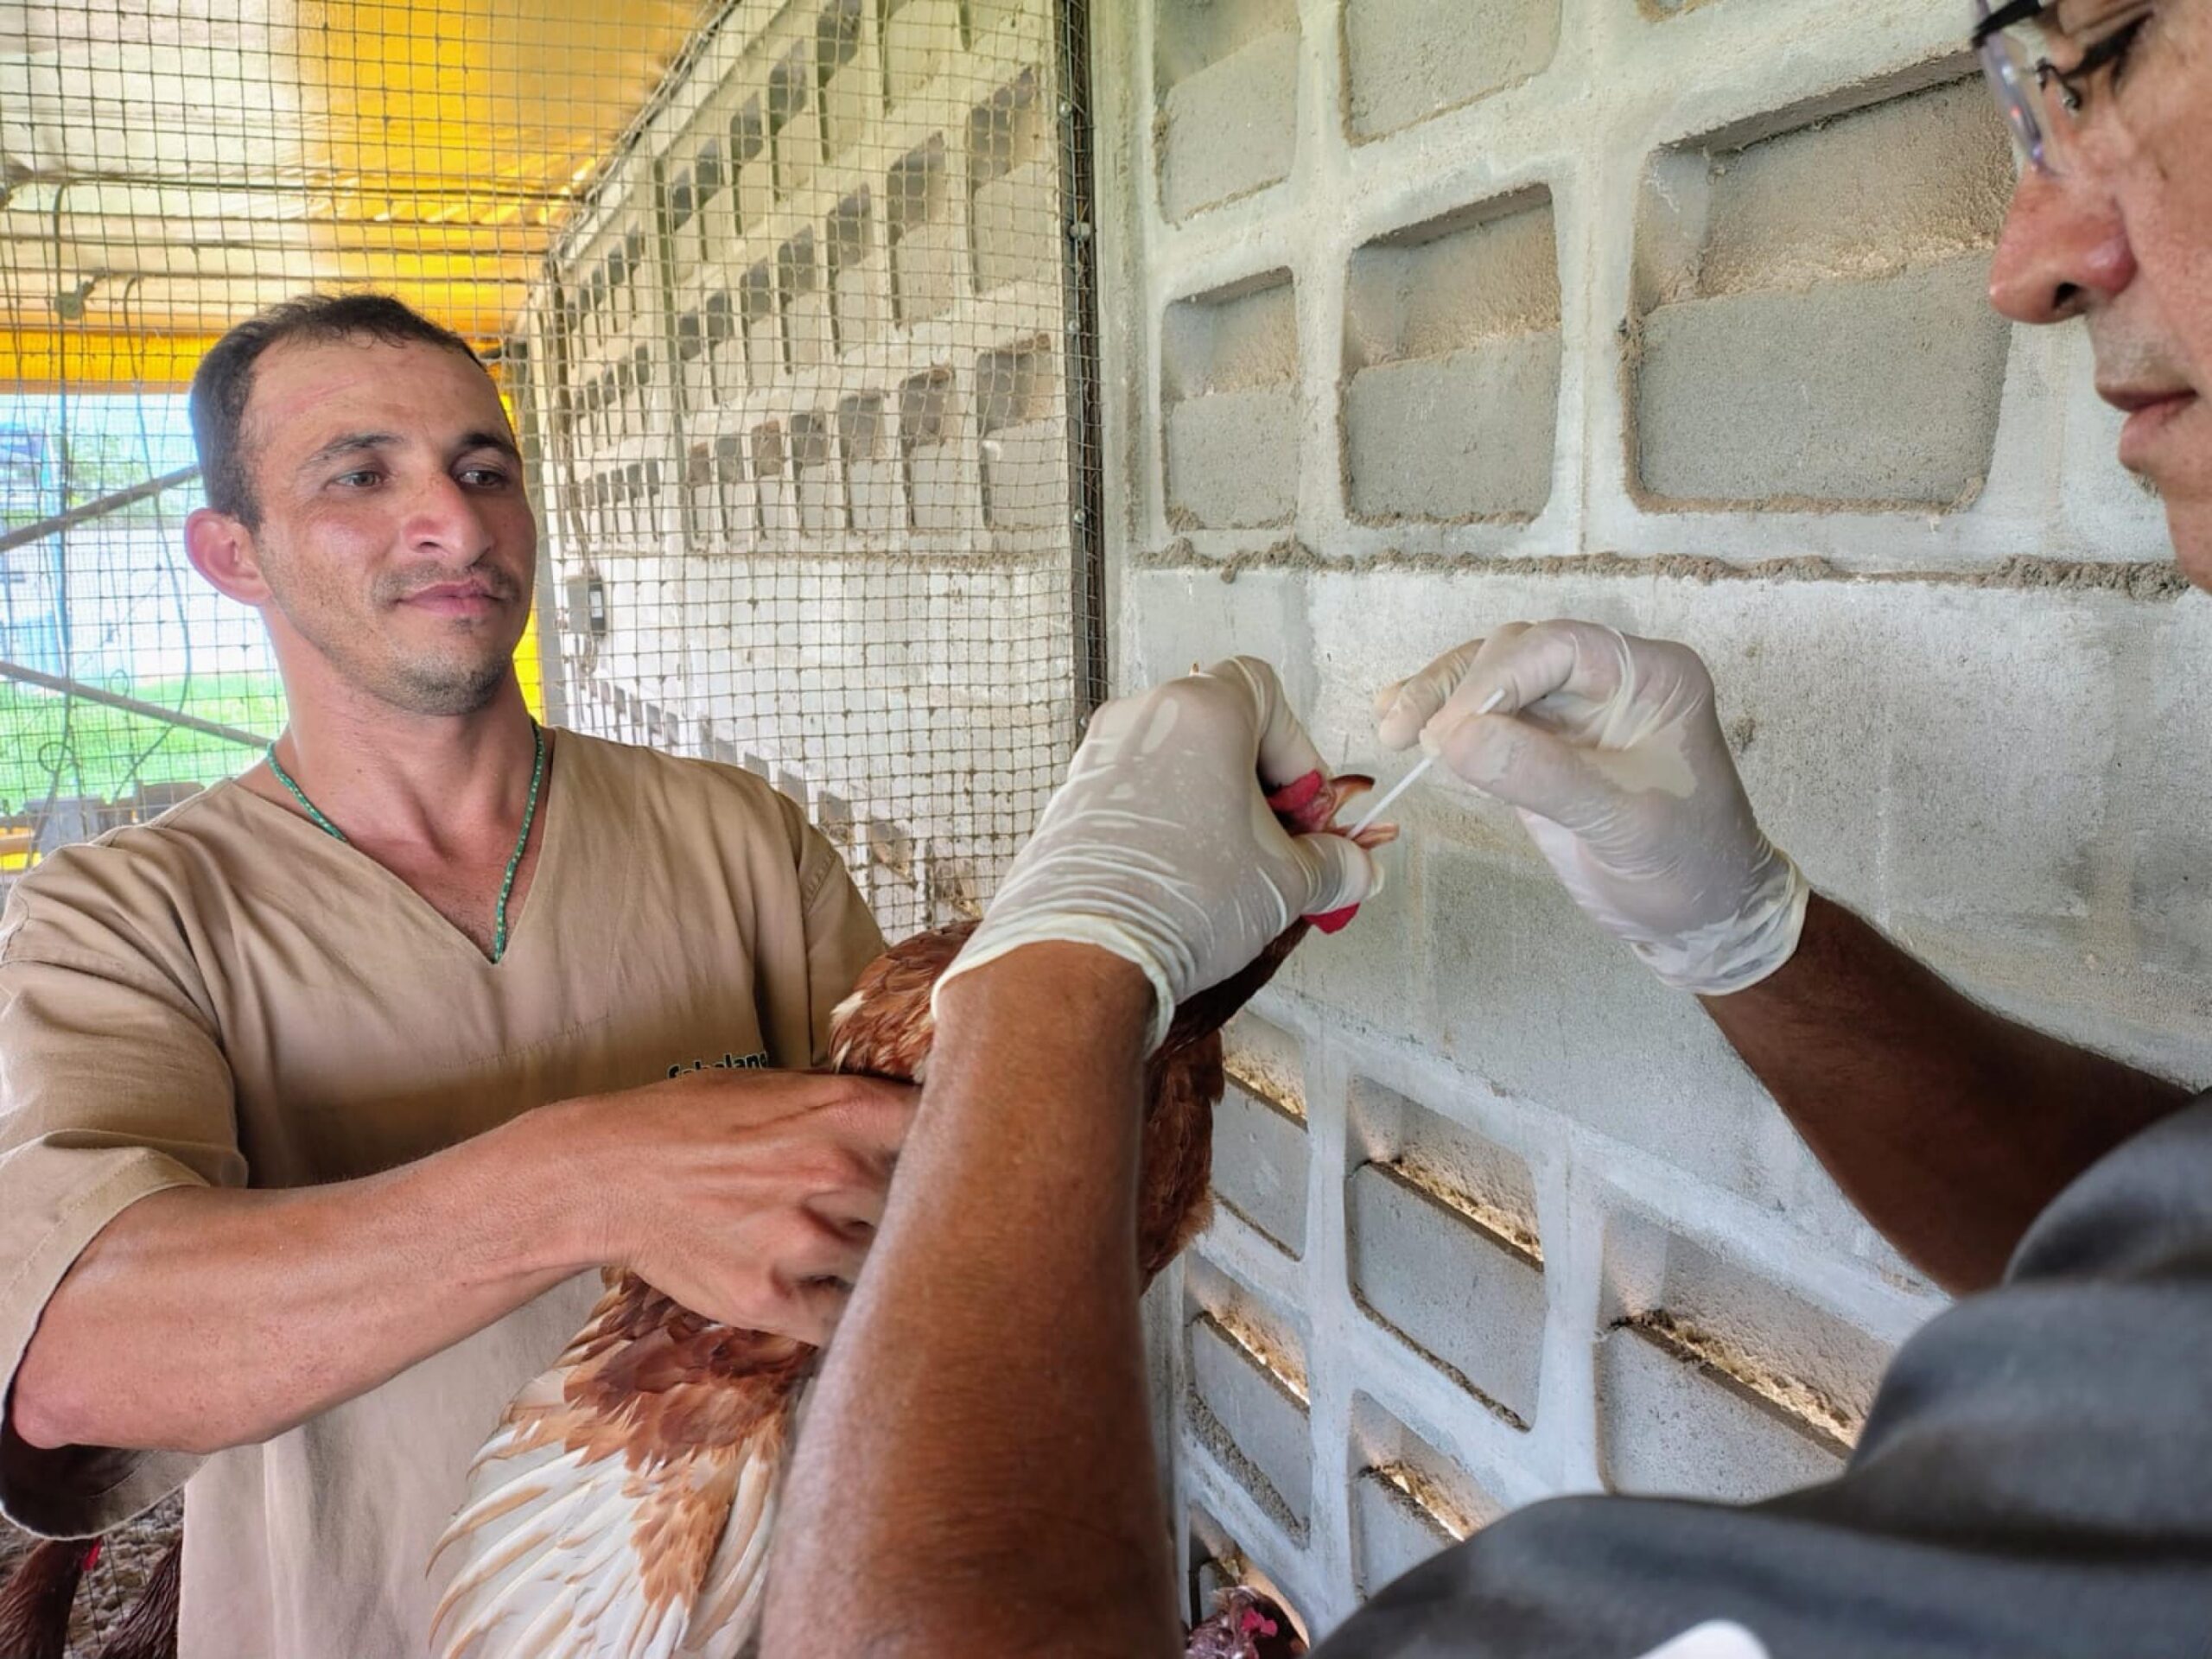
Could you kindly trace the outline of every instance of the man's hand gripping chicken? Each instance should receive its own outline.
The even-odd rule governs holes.
[[[837,1070],[923,1082],[933,1036],[932,995],[957,957],[961,972],[1040,940],[1094,943],[1138,963],[1155,988],[1154,1048],[1147,1067],[1137,1236],[1141,1279],[1147,1282],[1207,1222],[1211,1112],[1223,1090],[1221,1026],[1268,981],[1312,925],[1333,932],[1375,885],[1368,852],[1395,834],[1383,825],[1347,839],[1333,821],[1371,779],[1327,777],[1266,664],[1240,659],[1100,711],[1069,775],[984,922],[925,931],[893,947],[868,968],[834,1018],[833,1062]],[[457,1558],[436,1624],[445,1659],[503,1659],[506,1656],[730,1656],[754,1634],[784,1465],[817,1351],[791,1339],[722,1325],[689,1312],[631,1273],[609,1271],[607,1293],[561,1360],[518,1396],[474,1465],[467,1501],[440,1547]],[[1120,774],[1184,721],[1224,721],[1249,729],[1243,777],[1166,777],[1150,763],[1142,792]],[[1245,880],[1206,887],[1240,895],[1230,912],[1192,918],[1199,900],[1147,854],[1167,840],[1253,864]]]

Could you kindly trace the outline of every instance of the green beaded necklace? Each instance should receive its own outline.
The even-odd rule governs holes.
[[[504,956],[507,940],[507,912],[513,885],[533,824],[544,772],[546,748],[543,728],[533,719],[535,759],[521,830],[506,866],[496,906],[494,935],[489,960],[496,964]],[[310,801],[301,787],[281,764],[273,742],[267,747],[266,760],[274,776],[296,800],[312,823],[340,843],[349,843],[347,836]]]

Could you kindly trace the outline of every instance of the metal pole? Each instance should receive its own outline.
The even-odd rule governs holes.
[[[1075,719],[1066,741],[1079,742],[1090,715],[1107,696],[1110,671],[1105,617],[1105,522],[1103,424],[1099,382],[1102,342],[1098,303],[1098,203],[1095,174],[1090,0],[1060,0],[1055,10],[1059,68],[1063,296],[1065,316],[1064,362],[1071,485],[1071,582]]]
[[[0,678],[20,682],[159,721],[171,726],[194,730],[245,747],[264,749],[271,740],[239,728],[188,715],[71,678],[50,675],[5,660],[0,660]]]
[[[88,520],[105,516],[197,477],[200,469],[195,463],[28,524],[0,533],[0,553],[51,536]]]

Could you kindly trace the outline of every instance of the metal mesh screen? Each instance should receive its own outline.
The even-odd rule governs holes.
[[[0,563],[0,882],[55,847],[157,812],[240,766],[282,724],[283,697],[256,618],[229,607],[181,557],[181,524],[194,469],[182,398],[173,394],[68,397],[59,391],[0,396],[0,507],[7,517]],[[67,528],[40,533],[58,518]]]
[[[257,618],[214,596],[183,559],[180,520],[199,500],[181,391],[200,353],[224,327],[283,296],[353,286],[391,289],[475,341],[499,378],[523,437],[542,521],[538,617],[522,663],[526,691],[556,723],[751,767],[798,798],[846,851],[888,931],[974,910],[1040,809],[1099,683],[1082,11],[1058,0],[838,0],[594,8],[568,1],[69,0],[0,16],[0,880],[54,846],[150,811],[250,762],[283,712]]]

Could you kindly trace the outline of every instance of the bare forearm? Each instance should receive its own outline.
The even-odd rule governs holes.
[[[550,1143],[558,1126],[543,1114],[535,1114],[415,1164],[360,1180],[287,1191],[172,1189],[140,1200],[99,1233],[50,1300],[18,1372],[10,1411],[16,1433],[33,1446],[95,1445],[201,1452],[264,1440],[362,1392],[500,1318],[582,1267],[574,1208],[563,1205]]]
[[[1771,978],[1734,995],[1705,1000],[1708,1012],[1856,1205],[1905,1255],[1952,1291],[1968,1292],[1994,1282],[2027,1226],[2056,1192],[2113,1147],[2188,1101],[2181,1087],[2005,1020],[1968,1000],[1851,912],[1815,896],[1796,956]]]
[[[1146,1410],[1135,1236],[1141,1043],[1151,994],[1136,971],[1085,947],[1047,945],[1020,951],[949,987],[924,1104],[903,1155],[882,1230],[826,1363],[796,1461],[766,1618],[763,1653],[775,1659],[818,1653],[925,1656],[1039,1652],[1130,1659],[1175,1651],[1171,1582]]]

